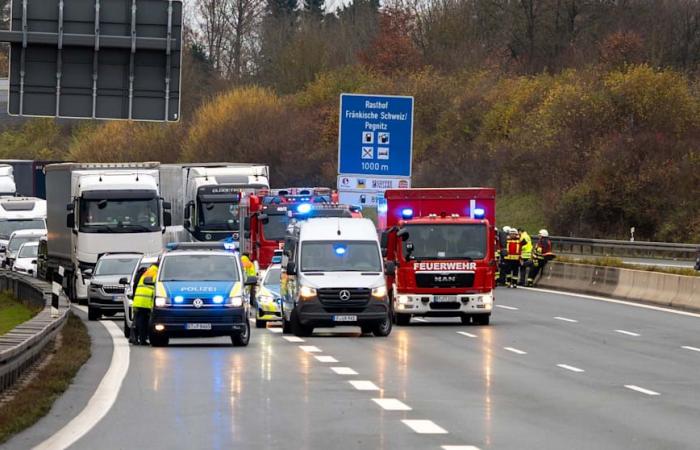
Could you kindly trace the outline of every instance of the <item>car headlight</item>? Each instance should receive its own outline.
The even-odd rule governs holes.
[[[232,307],[242,307],[243,305],[243,297],[241,296],[235,296],[233,297],[229,297],[227,304],[227,306]]]
[[[265,295],[261,295],[257,297],[260,304],[268,304],[274,302],[275,298],[273,296]]]
[[[316,296],[317,292],[316,288],[311,287],[307,286],[301,286],[299,290],[299,295],[303,298],[311,298]]]
[[[386,286],[380,286],[372,289],[372,296],[378,298],[382,299],[386,296],[387,292],[387,290]]]
[[[169,303],[167,298],[163,297],[155,297],[155,306],[158,307],[164,307],[168,305]]]

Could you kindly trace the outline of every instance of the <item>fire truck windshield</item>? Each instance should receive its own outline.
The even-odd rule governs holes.
[[[487,233],[486,226],[481,224],[410,224],[405,226],[409,233],[409,238],[404,244],[404,255],[411,259],[419,260],[434,259],[468,259],[477,260],[486,258],[487,246]],[[413,250],[408,252],[408,244],[412,244]]]
[[[284,240],[285,235],[289,221],[287,214],[276,214],[274,215],[268,215],[268,221],[263,226],[263,231],[264,239],[268,241],[279,241]]]
[[[239,226],[239,204],[231,202],[202,202],[199,211],[199,228],[208,231],[229,231],[238,230]]]

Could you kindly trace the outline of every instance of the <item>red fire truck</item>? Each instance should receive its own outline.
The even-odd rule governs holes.
[[[380,223],[386,224],[382,237],[382,246],[388,271],[387,283],[393,303],[395,321],[399,325],[409,325],[412,316],[460,317],[464,324],[488,325],[494,301],[495,246],[495,188],[451,188],[447,189],[406,189],[385,191],[385,204],[379,205]]]

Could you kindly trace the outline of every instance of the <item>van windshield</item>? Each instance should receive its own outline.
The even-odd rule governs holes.
[[[301,272],[311,272],[315,271],[324,272],[357,271],[362,272],[381,272],[381,258],[377,243],[373,241],[311,241],[302,243],[301,254]]]

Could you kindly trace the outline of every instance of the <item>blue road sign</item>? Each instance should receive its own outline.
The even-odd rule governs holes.
[[[413,114],[414,97],[349,94],[341,94],[340,103],[339,144],[339,174],[356,175],[370,175],[404,177],[410,177],[412,168]]]

